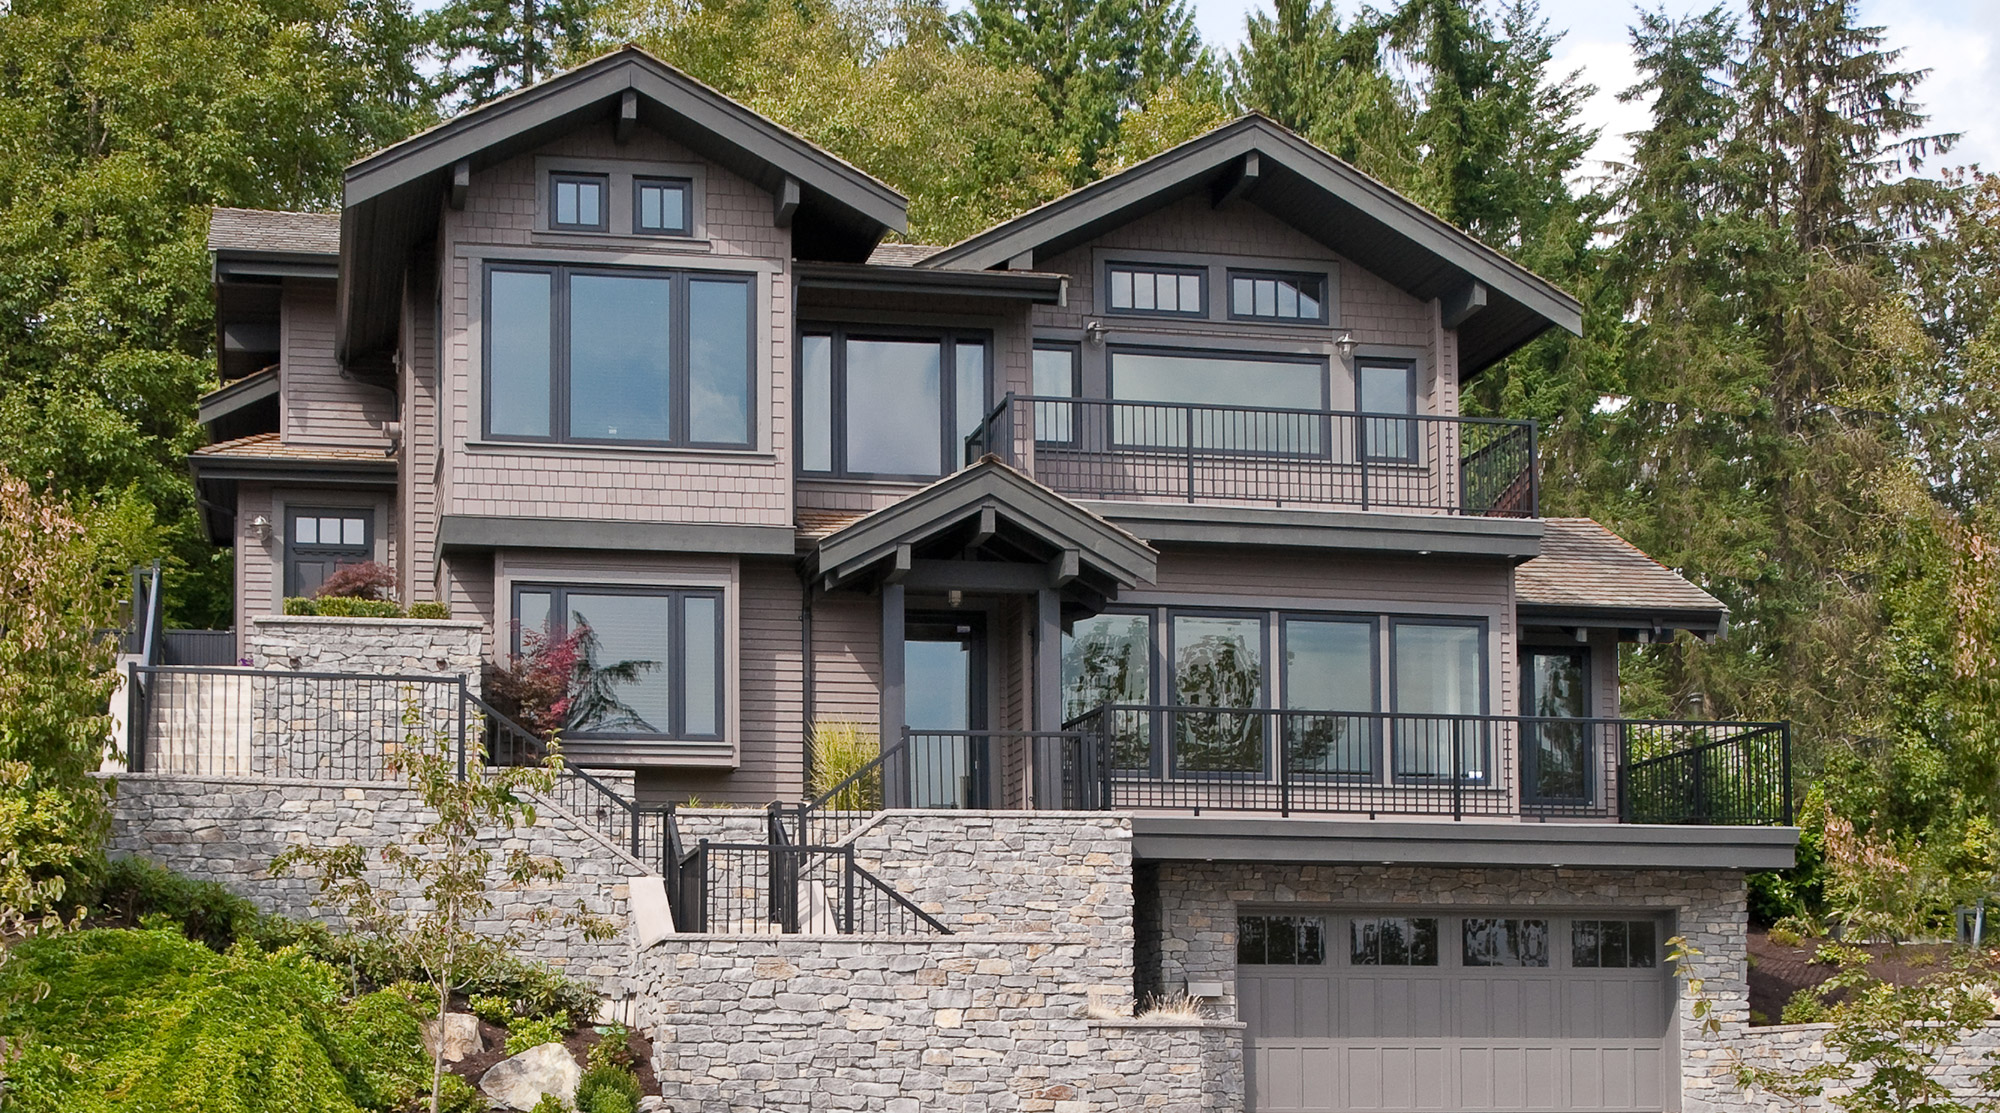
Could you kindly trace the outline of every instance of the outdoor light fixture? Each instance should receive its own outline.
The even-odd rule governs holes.
[[[1106,329],[1101,321],[1093,319],[1086,321],[1084,328],[1086,339],[1093,344],[1104,344]]]
[[[954,589],[948,592],[948,603],[950,607],[955,608],[961,607],[963,603],[963,591]]]
[[[271,541],[273,534],[272,524],[269,518],[263,515],[258,515],[251,521],[251,529],[253,534],[259,541]]]
[[[1358,345],[1350,331],[1343,331],[1334,342],[1343,360],[1351,360]]]

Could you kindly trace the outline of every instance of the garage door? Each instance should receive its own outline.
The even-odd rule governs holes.
[[[1249,1109],[1257,1113],[1336,1111],[1518,1110],[1653,1113],[1678,1108],[1677,1076],[1669,1057],[1673,985],[1661,951],[1665,925],[1645,915],[1562,917],[1524,910],[1469,916],[1436,916],[1399,913],[1239,916],[1238,1011],[1245,1022]]]

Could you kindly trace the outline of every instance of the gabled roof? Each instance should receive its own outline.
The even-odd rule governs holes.
[[[1155,580],[1158,552],[1137,537],[1036,482],[991,455],[973,465],[825,535],[807,557],[808,567],[824,588],[834,588],[902,562],[906,572],[909,560],[929,542],[951,538],[954,548],[981,548],[996,539],[1017,551],[1060,558],[1075,554],[1075,575],[1111,593]],[[976,531],[967,546],[954,544],[967,529]]]
[[[774,193],[796,192],[793,252],[801,259],[864,262],[884,233],[907,228],[907,201],[888,185],[638,48],[627,45],[562,74],[497,99],[356,162],[346,172],[339,244],[347,281],[342,284],[339,339],[342,359],[384,351],[393,346],[404,259],[412,248],[431,237],[457,167],[478,170],[540,146],[581,125],[615,120],[620,128],[643,125],[667,133],[694,151]]]
[[[1253,113],[920,260],[917,267],[991,269],[1026,256],[1037,262],[1191,195],[1248,200],[1414,296],[1445,301],[1448,316],[1458,316],[1461,369],[1469,377],[1553,326],[1581,333],[1581,304],[1569,295],[1371,177],[1265,117]]]
[[[1515,587],[1518,608],[1523,617],[1561,625],[1612,625],[1637,628],[1686,629],[1699,633],[1714,633],[1724,627],[1729,610],[1722,602],[1592,519],[1582,518],[1545,518],[1541,554],[1516,568]]]

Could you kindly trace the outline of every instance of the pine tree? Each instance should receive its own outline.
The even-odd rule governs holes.
[[[590,41],[589,30],[594,0],[451,0],[432,16],[434,51],[444,65],[438,79],[441,94],[457,109],[469,107],[554,75],[566,60],[582,52]]]
[[[1382,62],[1380,33],[1363,19],[1344,26],[1332,0],[1276,0],[1273,14],[1253,13],[1247,18],[1245,41],[1228,63],[1234,94],[1244,108],[1266,114],[1334,154],[1393,182],[1412,178],[1418,155],[1409,143],[1412,109]]]

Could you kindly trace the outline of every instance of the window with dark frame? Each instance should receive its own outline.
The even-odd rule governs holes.
[[[1109,263],[1106,268],[1107,293],[1104,303],[1106,311],[1120,314],[1207,317],[1207,267],[1122,263]]]
[[[1035,396],[1047,398],[1076,398],[1081,392],[1081,345],[1074,343],[1043,341],[1036,344],[1033,355],[1032,390]],[[1038,402],[1035,408],[1035,437],[1038,443],[1061,445],[1074,443],[1076,435],[1076,406],[1070,403],[1056,402]]]
[[[1577,968],[1654,968],[1658,962],[1657,926],[1652,920],[1576,920],[1571,923],[1572,946],[1571,965]]]
[[[692,234],[691,206],[692,182],[688,179],[634,177],[633,229],[636,233],[651,235],[684,236]]]
[[[1355,361],[1357,409],[1367,415],[1416,414],[1415,362],[1410,360],[1363,357]],[[1387,417],[1370,416],[1364,419],[1364,451],[1370,461],[1410,463],[1417,459],[1418,434],[1415,422]]]
[[[373,511],[368,509],[348,507],[344,508],[287,508],[286,515],[284,566],[284,593],[286,597],[309,597],[317,593],[323,582],[341,567],[373,560]]]
[[[550,174],[548,227],[561,230],[604,231],[608,229],[608,176],[601,174],[554,172]]]
[[[524,584],[514,587],[514,652],[526,652],[537,637],[559,642],[576,633],[577,671],[565,735],[576,739],[715,740],[722,734],[725,683],[722,598],[720,589],[660,588],[639,586]]]
[[[1434,967],[1439,965],[1439,919],[1431,917],[1361,916],[1350,920],[1350,966],[1399,966]]]
[[[1281,617],[1282,728],[1288,740],[1292,772],[1348,776],[1373,776],[1378,763],[1379,721],[1372,713],[1379,709],[1378,627],[1374,618],[1311,614],[1286,614]]]
[[[1467,917],[1462,921],[1463,965],[1467,967],[1548,967],[1550,963],[1549,940],[1549,921],[1540,919],[1488,918]]]
[[[1484,783],[1489,777],[1489,738],[1476,719],[1486,712],[1486,627],[1479,621],[1407,619],[1393,619],[1390,634],[1392,710],[1397,713],[1392,767],[1397,780],[1462,780],[1468,783]]]
[[[752,278],[748,275],[690,271],[507,264],[487,266],[485,308],[485,431],[489,439],[743,449],[753,441]]]
[[[966,440],[983,420],[990,395],[989,339],[982,334],[890,328],[808,327],[802,330],[799,353],[798,420],[799,468],[805,474],[866,478],[927,479],[951,473],[963,465]]]
[[[1229,270],[1228,275],[1230,295],[1230,316],[1235,319],[1291,321],[1307,323],[1324,323],[1327,319],[1326,280],[1324,275],[1314,274]]]
[[[1324,965],[1326,961],[1325,917],[1288,915],[1240,915],[1237,920],[1237,960],[1240,965]]]

